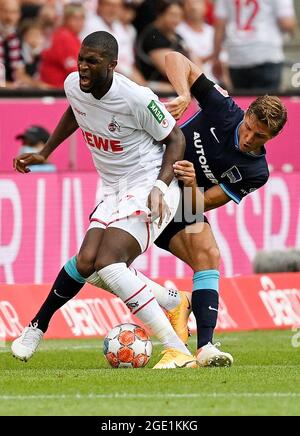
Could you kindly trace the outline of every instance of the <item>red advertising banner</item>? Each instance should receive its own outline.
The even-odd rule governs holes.
[[[94,172],[81,173],[31,174],[12,174],[0,175],[0,282],[9,284],[30,283],[40,284],[52,282],[60,269],[70,257],[77,253],[87,228],[89,215],[97,203],[98,194],[101,189],[101,181]],[[237,274],[248,275],[252,273],[251,263],[258,250],[266,250],[283,249],[291,247],[300,248],[300,174],[283,175],[275,173],[263,188],[246,197],[239,206],[231,202],[221,208],[211,211],[207,215],[220,248],[222,259],[221,271],[222,276],[231,277]],[[136,260],[135,267],[150,277],[169,277],[184,278],[192,276],[189,268],[169,253],[153,246]]]
[[[277,274],[230,278],[221,279],[221,297],[217,331],[236,331],[245,330],[290,328],[300,326],[300,273],[288,273],[284,274]],[[137,318],[132,316],[129,310],[120,299],[106,292],[87,285],[76,298],[67,303],[55,316],[45,338],[65,338],[102,337],[114,326],[126,322],[141,323]],[[0,340],[4,341],[16,338],[34,315],[49,292],[50,286],[46,285],[0,285]],[[191,280],[185,279],[177,279],[165,281],[160,279],[160,283],[170,287],[181,289],[191,289]],[[194,316],[190,316],[190,327],[193,333],[196,329]]]

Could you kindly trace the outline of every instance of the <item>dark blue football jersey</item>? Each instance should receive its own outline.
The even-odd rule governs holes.
[[[186,146],[185,159],[191,161],[195,167],[198,185],[206,190],[217,184],[221,187],[228,196],[238,204],[243,197],[264,185],[269,177],[265,148],[263,146],[261,155],[256,155],[239,150],[238,129],[244,118],[244,112],[224,90],[206,78],[205,75],[201,75],[192,86],[191,91],[193,95],[197,100],[201,109],[181,127],[186,139]]]

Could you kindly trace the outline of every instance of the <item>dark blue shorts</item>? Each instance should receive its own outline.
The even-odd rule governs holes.
[[[161,234],[155,241],[154,244],[160,248],[165,249],[163,250],[170,251],[169,246],[171,239],[181,231],[183,230],[190,225],[195,224],[196,222],[196,217],[194,222],[187,222],[183,219],[181,222],[177,222],[176,219],[176,215],[175,213],[175,218],[172,220]],[[203,222],[209,223],[207,219],[204,214],[203,219],[204,217]]]

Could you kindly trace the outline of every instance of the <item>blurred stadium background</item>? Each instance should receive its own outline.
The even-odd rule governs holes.
[[[96,174],[87,148],[78,132],[60,147],[50,159],[50,164],[28,175],[13,172],[12,161],[22,146],[43,143],[41,132],[33,132],[34,142],[28,145],[24,139],[31,125],[40,126],[51,132],[67,105],[62,87],[51,83],[51,77],[66,74],[76,68],[72,57],[84,33],[94,30],[97,1],[88,0],[80,2],[83,6],[65,5],[71,2],[55,0],[0,0],[0,310],[0,344],[4,352],[0,357],[11,373],[5,373],[9,384],[14,376],[16,367],[9,363],[7,342],[18,335],[46,294],[59,269],[79,248],[87,226],[89,213],[94,208],[101,188],[101,181]],[[282,97],[288,109],[289,121],[284,133],[274,140],[267,150],[271,177],[265,187],[247,197],[238,207],[232,202],[222,208],[207,214],[220,247],[222,256],[222,297],[218,328],[222,334],[232,331],[270,329],[287,329],[284,333],[277,332],[278,342],[272,342],[273,350],[284,340],[287,353],[295,352],[293,358],[273,356],[278,366],[292,364],[290,375],[299,381],[295,369],[299,362],[299,340],[291,340],[300,325],[300,140],[298,129],[300,108],[300,30],[296,26],[293,36],[283,35],[285,56],[281,85],[275,92]],[[71,302],[60,312],[49,331],[48,338],[93,338],[104,335],[115,323],[135,321],[122,303],[110,296],[88,287],[77,302]],[[154,18],[153,2],[145,1],[100,0],[101,12],[112,16],[111,28],[118,32],[122,24],[127,31],[123,46],[120,40],[122,59],[120,71],[153,88],[164,99],[174,95],[164,80],[143,77],[132,56],[138,51],[132,45],[135,37],[138,45],[145,25],[145,16]],[[153,246],[135,262],[135,266],[147,275],[171,286],[191,289],[191,271],[180,261]],[[231,86],[231,93],[245,110],[250,101],[263,91],[259,90],[235,89],[228,80],[225,48],[224,65],[225,75],[220,78],[221,83]],[[245,338],[255,352],[255,337],[228,334],[229,344],[238,355],[239,347],[234,341]],[[10,56],[7,52],[5,22],[7,8],[15,53]],[[216,2],[208,1],[203,20],[214,26],[213,11]],[[72,40],[66,35],[55,35],[62,23],[77,29]],[[58,46],[53,46],[54,36],[72,46],[71,51],[56,52]],[[51,55],[57,53],[58,62],[68,59],[52,76]],[[198,109],[194,101],[181,121],[182,123]],[[246,353],[242,358],[242,364],[260,365]],[[238,413],[238,396],[228,410],[228,414]],[[259,354],[263,366],[264,341],[271,337],[262,337]],[[34,413],[34,406],[23,410],[21,402],[17,412],[27,414]],[[0,414],[15,414],[10,405],[2,410],[0,405]],[[296,0],[294,4],[297,17],[300,22],[300,2]],[[0,390],[13,398],[15,385],[7,390]],[[287,399],[299,403],[299,394],[294,397],[287,395]],[[129,15],[128,22],[120,23],[126,10]],[[49,362],[42,357],[39,364],[48,368]],[[251,400],[241,412],[250,413]],[[192,316],[190,328],[195,332],[195,323]],[[284,386],[283,382],[274,387],[274,392]],[[69,361],[65,370],[75,369]],[[248,375],[255,378],[254,368]],[[285,412],[296,412],[287,406]],[[292,391],[292,383],[287,388],[287,393]],[[279,411],[279,404],[274,404],[274,410]],[[37,413],[46,413],[46,406]],[[57,359],[56,353],[52,353],[50,358]],[[273,378],[279,376],[274,368]],[[166,408],[170,415],[175,410]],[[242,375],[236,372],[236,381]],[[203,408],[202,413],[213,411]],[[258,406],[253,413],[259,414]]]

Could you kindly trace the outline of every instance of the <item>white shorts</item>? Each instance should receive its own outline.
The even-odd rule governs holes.
[[[107,195],[92,214],[90,218],[90,224],[88,230],[95,228],[105,229],[110,228],[118,228],[127,232],[135,238],[139,244],[142,252],[146,251],[150,245],[154,242],[173,218],[177,210],[180,199],[180,189],[177,180],[173,179],[164,197],[170,211],[170,216],[165,218],[160,228],[158,228],[159,217],[153,222],[150,221],[150,211],[147,206],[147,202],[150,191],[140,188],[133,189],[128,191],[119,198],[114,195]]]

